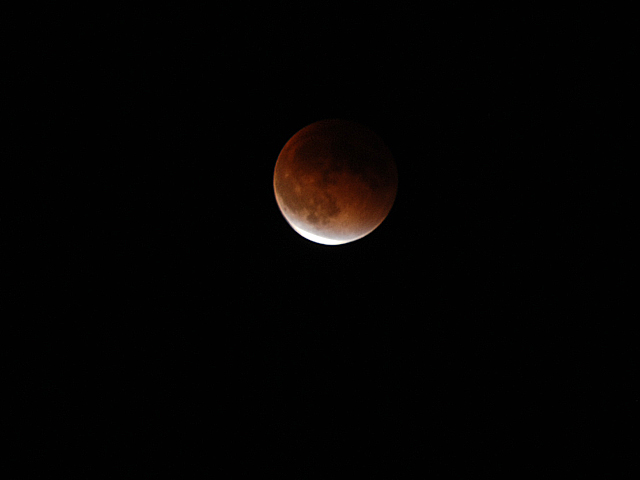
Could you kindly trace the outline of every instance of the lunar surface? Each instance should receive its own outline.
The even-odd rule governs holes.
[[[297,233],[314,242],[327,245],[339,245],[357,240],[367,235],[377,228],[389,214],[396,196],[398,179],[396,166],[391,153],[379,137],[366,127],[353,122],[342,120],[324,120],[312,124],[299,131],[286,143],[277,160],[274,175],[274,190],[277,203],[286,220]]]

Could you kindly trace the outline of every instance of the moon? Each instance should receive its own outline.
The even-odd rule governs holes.
[[[369,129],[357,123],[339,119],[332,119],[315,122],[301,129],[285,144],[277,159],[274,174],[274,190],[277,203],[285,219],[296,232],[308,240],[325,245],[340,245],[360,239],[374,231],[388,216],[396,197],[398,180],[397,168],[391,152],[379,137]]]

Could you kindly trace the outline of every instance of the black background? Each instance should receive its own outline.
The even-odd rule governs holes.
[[[295,6],[165,7],[103,11],[46,11],[30,17],[31,32],[9,44],[18,63],[11,75],[17,127],[26,127],[27,137],[4,146],[16,176],[5,176],[6,207],[2,222],[7,280],[3,303],[10,319],[5,351],[17,450],[29,456],[20,475],[40,466],[84,478],[213,476],[242,478],[255,471],[299,478],[334,478],[340,475],[386,478],[560,472],[568,475],[598,465],[619,465],[630,455],[625,436],[610,431],[625,424],[619,412],[632,401],[627,350],[604,333],[608,306],[595,295],[603,245],[597,232],[618,215],[598,198],[613,181],[601,158],[619,156],[630,127],[612,114],[616,92],[604,88],[603,77],[620,61],[602,41],[606,24],[571,11],[470,9],[454,3],[448,8]],[[359,241],[334,248],[311,243],[295,233],[280,214],[273,193],[272,174],[280,149],[300,128],[327,117],[354,120],[374,130],[393,152],[399,171],[399,193],[390,215],[376,231]],[[614,456],[603,456],[602,444],[615,445]]]

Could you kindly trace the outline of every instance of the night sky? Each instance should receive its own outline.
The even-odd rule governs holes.
[[[566,475],[598,462],[619,464],[629,453],[624,437],[606,434],[612,421],[602,415],[614,392],[628,403],[630,392],[602,366],[612,358],[603,346],[602,321],[590,318],[603,304],[588,305],[599,249],[594,220],[611,219],[591,183],[603,148],[616,155],[619,141],[594,125],[612,106],[593,72],[615,67],[597,33],[573,12],[467,10],[460,5],[445,10],[363,6],[356,10],[300,4],[296,8],[228,7],[130,9],[96,12],[47,11],[33,18],[32,57],[21,58],[14,79],[28,89],[15,111],[27,117],[28,140],[6,148],[24,188],[10,196],[1,220],[9,277],[3,300],[10,322],[5,361],[18,425],[13,443],[30,456],[24,471],[41,466],[83,478],[261,478],[272,474],[295,478],[414,478],[556,472]],[[310,243],[292,230],[277,208],[272,185],[276,158],[288,139],[307,124],[332,117],[356,121],[378,133],[394,155],[399,173],[398,195],[389,216],[374,233],[353,243],[331,247]],[[595,454],[603,438],[616,445],[616,456],[605,460]]]

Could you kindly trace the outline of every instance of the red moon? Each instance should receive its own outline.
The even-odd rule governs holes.
[[[369,234],[381,224],[390,212],[396,196],[398,179],[397,170],[392,154],[380,138],[368,128],[350,121],[334,119],[315,122],[297,132],[285,145],[278,157],[274,174],[274,188],[276,200],[283,215],[292,228],[302,236],[314,242],[327,245],[339,245],[357,240]]]

